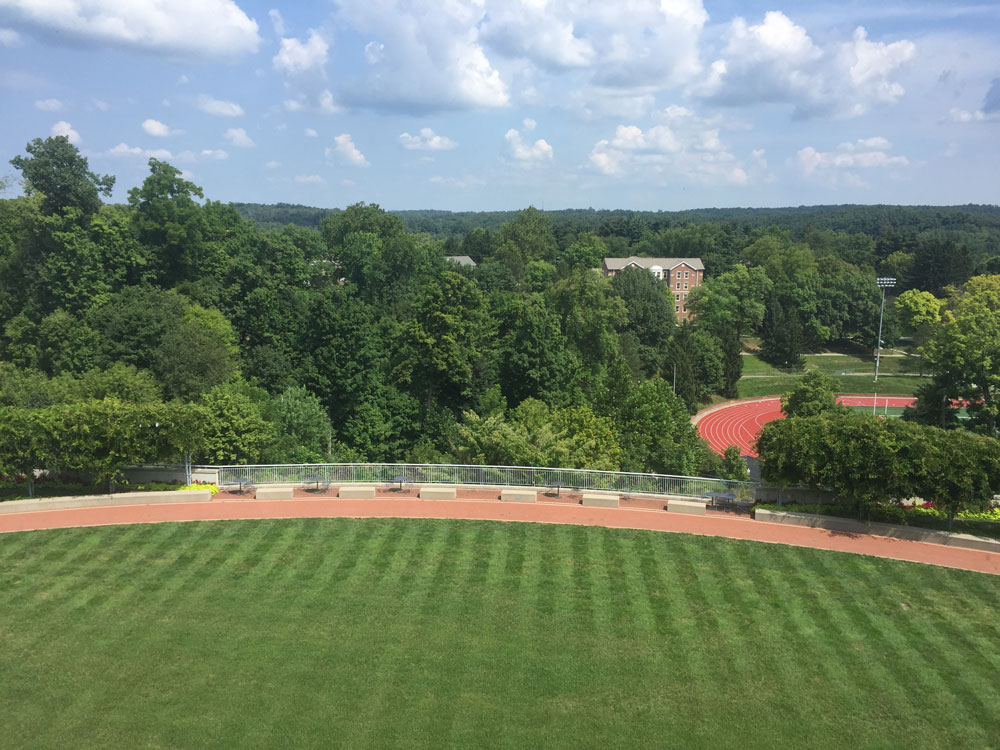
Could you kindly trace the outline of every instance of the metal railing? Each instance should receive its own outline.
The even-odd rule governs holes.
[[[335,464],[193,466],[192,470],[217,470],[220,487],[249,481],[257,485],[321,482],[333,484],[374,483],[387,485],[404,481],[409,484],[444,484],[534,487],[550,489],[601,490],[632,494],[669,495],[704,497],[712,495],[730,495],[737,500],[752,500],[757,483],[709,478],[625,472],[537,467],[394,463],[377,464],[359,463],[339,463]]]

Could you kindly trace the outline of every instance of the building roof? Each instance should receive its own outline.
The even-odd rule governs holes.
[[[695,270],[704,270],[704,266],[700,258],[648,258],[632,256],[627,258],[604,258],[604,267],[608,270],[618,271],[630,265],[634,265],[647,269],[653,266],[658,266],[663,269],[672,269],[680,265],[684,264]]]
[[[460,255],[458,256],[445,256],[446,260],[465,266],[477,266],[477,264],[469,255]]]

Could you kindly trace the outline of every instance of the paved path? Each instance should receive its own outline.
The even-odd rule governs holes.
[[[782,416],[779,397],[765,397],[729,402],[711,407],[698,413],[692,420],[702,437],[708,441],[713,450],[721,455],[729,445],[739,446],[742,455],[756,456],[756,438],[761,428],[767,423]],[[890,407],[903,407],[911,405],[915,399],[910,396],[877,396],[877,408],[882,409],[886,404]],[[849,406],[871,406],[875,397],[871,395],[851,395],[838,396],[838,401]]]
[[[179,503],[50,510],[0,515],[0,532],[91,526],[178,521],[282,518],[374,517],[460,519],[554,523],[677,532],[751,540],[857,553],[964,569],[1000,575],[1000,554],[904,540],[800,527],[792,527],[712,514],[705,517],[631,508],[597,508],[561,503],[542,502],[534,504],[503,503],[493,500],[434,501],[381,497],[375,500],[346,500],[323,498],[270,501],[217,499],[206,503]]]

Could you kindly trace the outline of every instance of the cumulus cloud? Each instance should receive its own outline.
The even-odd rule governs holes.
[[[423,2],[408,0],[336,0],[339,20],[372,39],[366,50],[367,72],[349,87],[346,94],[351,102],[365,106],[403,111],[421,111],[505,106],[510,100],[508,88],[484,51],[477,26],[485,14],[483,0],[456,0],[447,3]]]
[[[252,147],[255,145],[253,140],[249,137],[245,129],[241,128],[230,128],[225,131],[224,138],[234,146],[244,148]]]
[[[432,151],[449,150],[456,147],[458,143],[447,137],[438,135],[430,128],[422,128],[417,135],[412,135],[407,132],[402,133],[399,137],[400,142],[405,149],[412,150],[421,150]]]
[[[21,40],[19,34],[12,29],[6,28],[0,28],[0,46],[5,47],[14,47],[19,45]]]
[[[308,39],[304,42],[294,38],[282,38],[279,52],[274,57],[272,61],[274,68],[279,71],[291,75],[300,74],[313,70],[321,70],[326,63],[329,45],[316,30],[310,30]]]
[[[108,151],[108,155],[116,157],[131,157],[154,158],[162,160],[172,159],[173,155],[169,150],[163,149],[146,149],[121,142]]]
[[[80,143],[82,139],[79,133],[73,129],[70,123],[66,121],[59,121],[52,126],[50,132],[53,137],[60,136],[66,136],[70,143],[75,145]]]
[[[228,158],[228,154],[225,150],[219,149],[205,149],[200,152],[201,157],[210,160],[224,160]]]
[[[721,57],[712,64],[706,80],[694,89],[699,93],[722,104],[741,105],[765,102],[793,104],[797,117],[823,116],[850,117],[861,115],[876,103],[895,103],[904,95],[904,88],[892,78],[916,53],[916,47],[909,39],[889,43],[869,41],[865,28],[857,27],[850,41],[822,47],[816,44],[805,30],[779,11],[767,12],[762,23],[750,26],[743,18],[734,18],[726,34],[727,43]]]
[[[532,144],[526,142],[519,131],[513,128],[508,130],[504,136],[509,157],[522,166],[531,166],[553,160],[553,148],[543,139],[538,139]]]
[[[830,184],[835,184],[842,181],[848,184],[863,186],[864,182],[856,170],[882,169],[908,166],[909,160],[904,156],[887,153],[892,149],[892,145],[885,137],[878,136],[850,142],[841,143],[834,151],[822,152],[810,146],[799,150],[793,160],[805,178],[815,178]]]
[[[284,109],[289,112],[310,112],[320,114],[338,114],[342,109],[336,104],[332,92],[328,89],[324,89],[317,94],[311,95],[300,93],[293,98],[286,99],[283,103]]]
[[[156,137],[166,137],[172,135],[182,134],[183,131],[173,129],[158,120],[152,119],[146,119],[142,124],[143,130],[149,135]]]
[[[230,117],[242,116],[244,112],[243,108],[237,103],[216,99],[210,96],[204,94],[198,97],[197,104],[198,109],[207,114],[215,116]]]
[[[248,17],[233,0],[148,0],[141,2],[94,0],[61,0],[57,2],[39,2],[35,0],[1,0],[8,22],[56,42],[93,44],[101,47],[112,45],[152,54],[186,58],[232,58],[256,51],[260,40],[257,23]]]
[[[319,175],[313,174],[308,175],[296,175],[295,181],[299,183],[310,184],[316,184],[321,185],[326,184],[326,180]]]
[[[737,159],[724,145],[719,136],[719,123],[697,116],[689,109],[678,106],[671,106],[660,112],[656,124],[644,129],[636,125],[618,125],[613,137],[600,140],[594,146],[589,157],[590,167],[603,175],[622,178],[635,177],[654,182],[663,182],[679,178],[703,184],[743,185],[749,183],[749,176]]]
[[[367,167],[371,165],[354,143],[351,135],[346,133],[337,136],[334,140],[336,146],[325,148],[325,154],[328,159],[332,159],[358,167]]]
[[[53,98],[48,98],[50,99],[37,100],[33,103],[38,110],[50,112],[59,111],[63,109],[63,104],[59,99]]]

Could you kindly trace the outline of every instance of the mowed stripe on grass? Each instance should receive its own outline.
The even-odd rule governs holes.
[[[777,747],[991,747],[1000,735],[1000,624],[1000,589],[994,577],[874,558],[740,541],[604,528],[486,522],[382,519],[301,519],[89,528],[7,534],[0,537],[0,732],[6,747],[303,747],[580,746]]]

